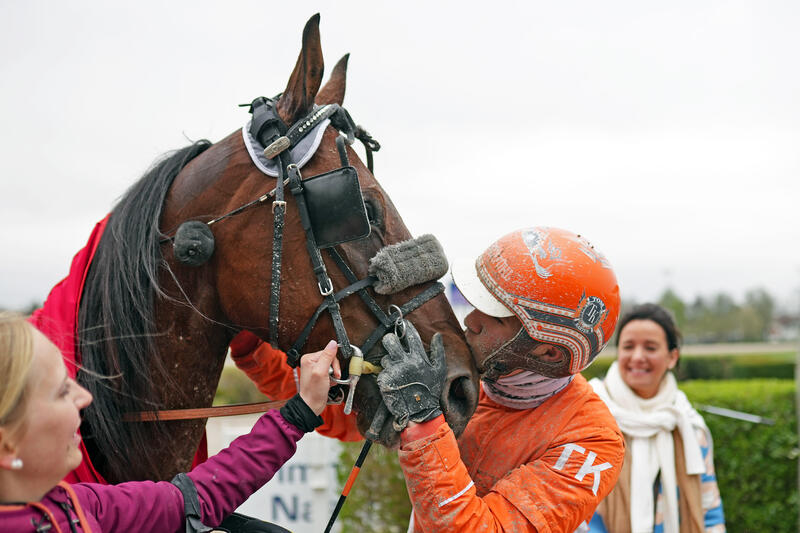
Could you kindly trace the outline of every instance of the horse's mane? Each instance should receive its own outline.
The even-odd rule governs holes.
[[[163,364],[157,355],[154,339],[157,329],[154,319],[154,301],[157,296],[166,296],[159,285],[159,270],[167,266],[160,250],[160,243],[164,236],[159,229],[163,203],[174,178],[194,158],[211,146],[210,141],[202,140],[164,156],[151,167],[120,199],[112,212],[87,274],[79,310],[78,343],[83,371],[79,373],[79,382],[93,394],[94,402],[85,410],[83,433],[88,448],[99,469],[118,479],[125,479],[126,465],[134,461],[149,461],[148,449],[156,432],[163,431],[159,423],[124,423],[122,418],[125,413],[156,408],[150,401],[154,376],[166,376]],[[156,471],[156,464],[139,465],[137,470]],[[121,461],[109,461],[113,457],[126,458]]]

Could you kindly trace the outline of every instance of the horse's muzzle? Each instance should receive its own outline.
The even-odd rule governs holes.
[[[478,403],[478,389],[475,381],[468,372],[448,372],[441,399],[441,406],[447,420],[457,437],[463,432]]]

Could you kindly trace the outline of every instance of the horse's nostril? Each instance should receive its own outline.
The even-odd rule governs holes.
[[[448,401],[461,403],[467,398],[467,393],[465,387],[469,385],[469,380],[465,377],[460,377],[451,381],[448,393]]]
[[[457,435],[461,433],[466,426],[467,422],[472,415],[477,405],[477,401],[478,393],[474,382],[467,376],[460,376],[454,378],[447,383],[444,398],[444,409],[446,414],[446,418]]]

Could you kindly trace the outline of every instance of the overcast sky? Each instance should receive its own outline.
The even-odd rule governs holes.
[[[41,299],[67,271],[72,255],[83,246],[93,226],[159,154],[200,138],[219,140],[245,123],[249,114],[236,105],[282,91],[295,62],[305,21],[319,10],[327,73],[341,55],[351,52],[345,106],[384,146],[376,156],[376,174],[414,234],[437,234],[449,256],[475,251],[511,229],[533,225],[561,226],[587,236],[615,267],[624,299],[655,299],[668,284],[686,299],[725,290],[739,298],[748,288],[763,287],[796,308],[800,284],[800,69],[796,68],[800,41],[800,3],[788,1],[426,2],[275,2],[141,2],[1,0],[0,9],[0,307],[20,307]]]

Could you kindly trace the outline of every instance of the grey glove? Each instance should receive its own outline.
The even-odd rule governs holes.
[[[383,370],[378,374],[377,381],[385,404],[394,417],[393,426],[398,432],[406,427],[409,421],[422,422],[432,419],[442,413],[439,400],[446,375],[446,367],[443,342],[440,333],[434,335],[431,342],[431,353],[429,358],[417,331],[410,322],[405,321],[405,341],[408,348],[404,347],[400,339],[393,332],[384,336],[382,342],[388,353],[380,360]]]

